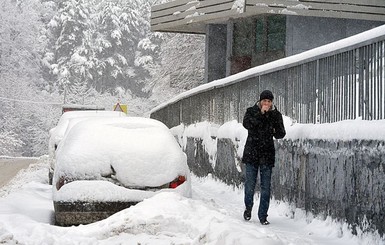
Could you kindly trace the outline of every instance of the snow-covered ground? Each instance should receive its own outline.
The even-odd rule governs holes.
[[[176,193],[161,193],[138,204],[120,212],[104,220],[92,224],[73,227],[58,227],[51,224],[53,211],[52,198],[52,187],[47,183],[48,165],[47,157],[43,155],[37,163],[22,171],[7,185],[0,189],[0,244],[7,244],[158,244],[232,244],[236,245],[249,244],[322,244],[335,245],[376,244],[385,245],[385,240],[374,234],[361,234],[357,236],[352,235],[346,224],[336,222],[330,219],[323,220],[306,214],[301,210],[295,209],[286,203],[273,200],[269,212],[270,226],[260,226],[254,210],[252,220],[248,222],[243,220],[243,189],[233,188],[215,180],[209,176],[205,178],[194,177],[192,182],[193,198],[185,198]]]

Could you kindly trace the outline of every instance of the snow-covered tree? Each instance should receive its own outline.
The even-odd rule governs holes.
[[[53,128],[56,125],[61,114],[61,109],[59,106],[45,105],[40,104],[37,108],[36,106],[33,115],[29,115],[24,132],[23,141],[25,142],[23,154],[27,156],[40,156],[46,154],[48,149],[49,129]]]
[[[8,146],[13,146],[14,150],[8,149],[16,155],[24,154],[27,144],[33,144],[33,142],[26,142],[25,135],[26,126],[32,124],[27,121],[34,113],[35,106],[21,101],[29,101],[33,99],[39,99],[36,85],[41,84],[43,79],[41,69],[40,55],[45,47],[45,40],[42,36],[43,24],[42,20],[41,9],[44,9],[39,0],[21,0],[17,1],[9,0],[4,0],[0,2],[0,98],[0,131],[4,138],[11,140]],[[23,147],[20,147],[22,142]]]
[[[172,77],[171,86],[186,89],[190,89],[203,83],[204,71],[204,62],[205,40],[203,35],[179,34],[170,34],[162,45],[162,64],[161,64],[163,75],[169,75]]]
[[[151,8],[150,2],[139,0],[130,1],[120,0],[112,1],[90,0],[67,0],[58,4],[59,9],[58,13],[49,23],[52,48],[46,52],[44,60],[46,65],[51,68],[52,73],[57,75],[57,80],[63,91],[72,83],[81,81],[100,92],[113,91],[118,86],[131,90],[135,95],[144,96],[143,87],[146,80],[150,78],[151,71],[159,60],[159,51],[160,39],[150,31],[149,17]]]
[[[163,41],[161,47],[160,54],[161,60],[160,64],[154,72],[152,76],[152,80],[147,83],[147,88],[152,94],[151,98],[157,104],[164,102],[177,94],[200,85],[204,82],[204,63],[205,41],[204,36],[200,35],[180,34],[162,34]]]
[[[94,98],[97,93],[93,88],[89,88],[86,83],[85,83],[81,81],[74,81],[68,88],[65,95],[65,103],[68,104],[92,104],[94,100]]]
[[[149,77],[149,72],[147,66],[153,54],[147,55],[147,60],[141,59],[140,52],[145,46],[140,45],[143,39],[146,39],[149,32],[149,25],[148,20],[143,17],[149,14],[150,8],[147,2],[139,1],[135,1],[126,1],[100,2],[97,8],[97,13],[94,23],[95,29],[94,38],[95,36],[94,46],[98,65],[95,70],[94,79],[97,90],[104,91],[108,88],[113,89],[117,87],[122,87],[126,89],[130,89],[134,94],[142,95],[143,82]],[[147,10],[147,13],[142,12]]]
[[[38,0],[25,1],[21,1],[16,6],[16,2],[11,0],[4,0],[0,2],[0,83],[8,83],[8,81],[13,80],[19,82],[26,81],[30,81],[31,77],[36,77],[36,74],[40,74],[39,52],[43,50],[44,44],[40,38],[40,31],[42,27],[39,14],[37,9],[40,5]]]
[[[90,27],[89,19],[90,11],[87,4],[82,0],[68,0],[59,4],[59,10],[57,15],[53,18],[49,24],[51,36],[55,42],[54,46],[51,51],[46,53],[46,60],[51,63],[52,72],[57,75],[57,81],[59,86],[62,90],[66,90],[73,81],[87,83],[88,79],[92,77],[89,72],[89,56],[92,56],[92,52],[88,43],[87,44]]]
[[[49,129],[53,128],[62,112],[57,102],[95,104],[109,109],[120,99],[122,103],[128,104],[129,115],[148,116],[148,111],[156,104],[186,89],[200,84],[202,80],[203,56],[204,39],[200,36],[158,33],[151,32],[149,23],[151,7],[154,3],[163,3],[169,0],[116,0],[112,1],[96,0],[0,0],[0,130],[1,144],[0,154],[38,156],[46,153]]]
[[[22,142],[17,135],[16,136],[13,132],[5,131],[1,131],[0,129],[0,155],[13,155],[15,151],[16,150],[21,148],[22,146]]]

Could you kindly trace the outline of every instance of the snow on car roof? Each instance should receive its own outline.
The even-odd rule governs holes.
[[[162,185],[171,181],[180,175],[187,175],[188,170],[186,156],[183,152],[168,128],[162,122],[147,118],[123,117],[121,118],[106,118],[88,119],[78,123],[70,130],[59,146],[57,153],[54,181],[63,176],[69,179],[77,180],[100,179],[104,176],[108,176],[116,172],[116,179],[125,186],[141,186],[154,187]]]
[[[96,111],[75,111],[65,112],[60,118],[58,123],[56,127],[55,127],[50,130],[49,149],[52,150],[54,149],[54,145],[59,143],[61,141],[65,134],[71,121],[78,122],[85,119],[93,117],[126,117],[126,114],[122,112],[114,111],[98,111],[94,110]]]
[[[52,131],[53,135],[52,136],[62,137],[64,134],[70,120],[76,118],[100,117],[126,117],[126,114],[122,112],[114,111],[98,111],[94,110],[96,111],[72,111],[64,113],[60,118],[58,123],[56,127]]]

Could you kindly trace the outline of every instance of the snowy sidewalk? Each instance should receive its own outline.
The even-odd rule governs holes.
[[[185,198],[173,193],[162,193],[118,213],[105,220],[91,224],[74,227],[58,227],[50,224],[53,210],[51,195],[51,186],[47,185],[48,164],[42,160],[36,164],[32,164],[27,170],[21,172],[6,186],[0,189],[0,243],[13,244],[149,244],[216,244],[220,245],[289,244],[329,244],[334,245],[347,244],[351,245],[368,244],[384,245],[385,241],[374,235],[367,235],[360,238],[352,235],[345,225],[328,220],[324,221],[319,219],[307,216],[301,210],[293,210],[286,204],[272,200],[269,212],[270,226],[261,226],[256,218],[256,208],[251,219],[248,223],[242,219],[243,205],[243,190],[230,187],[209,177],[203,178],[193,177],[193,199]]]

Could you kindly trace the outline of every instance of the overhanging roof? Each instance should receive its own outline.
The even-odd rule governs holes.
[[[176,0],[167,3],[153,6],[151,12],[151,27],[152,31],[191,33],[205,33],[205,26],[208,24],[218,24],[225,23],[230,19],[234,19],[260,15],[273,14],[308,16],[334,18],[355,19],[385,22],[385,0],[287,0]]]

